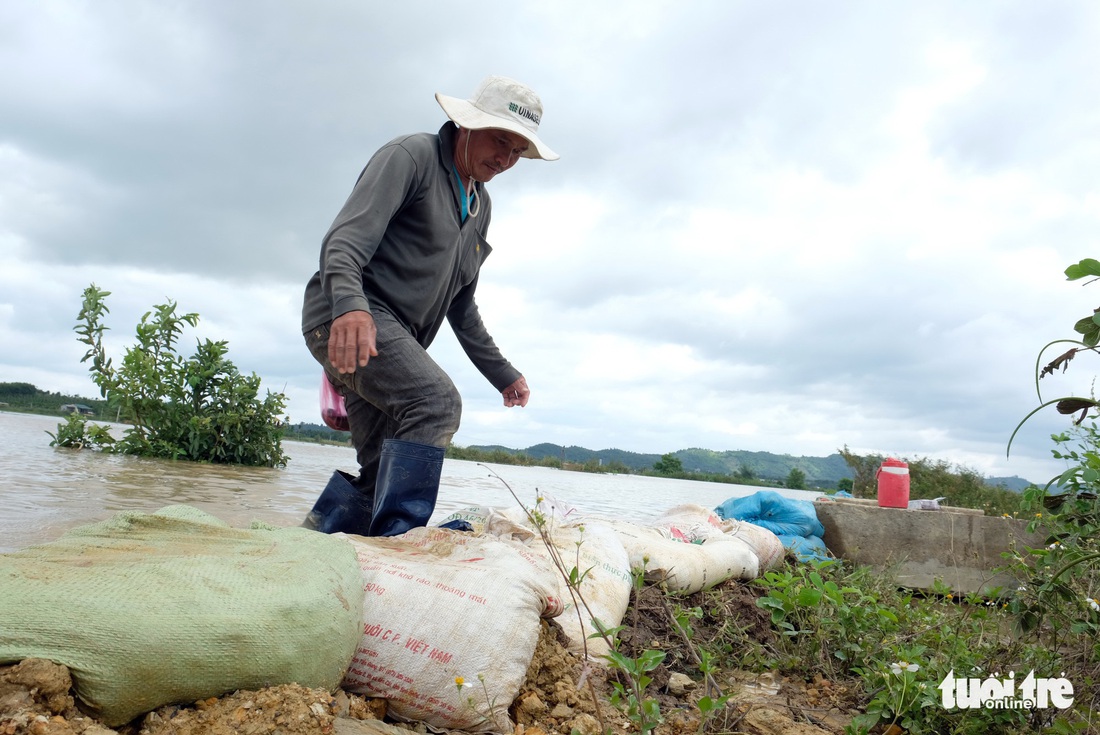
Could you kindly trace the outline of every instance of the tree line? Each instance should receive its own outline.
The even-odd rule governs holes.
[[[61,407],[68,404],[81,404],[92,408],[96,417],[107,417],[109,413],[108,401],[93,399],[78,396],[40,390],[34,384],[23,382],[0,382],[0,408],[9,411],[53,415],[62,414]]]

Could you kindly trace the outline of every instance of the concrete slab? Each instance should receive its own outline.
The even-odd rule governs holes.
[[[1044,543],[1042,533],[1028,534],[1023,521],[1001,517],[987,516],[979,510],[952,508],[928,511],[878,507],[875,500],[838,499],[814,502],[818,517],[825,529],[824,544],[837,557],[881,570],[893,569],[899,585],[907,588],[931,590],[937,578],[954,592],[988,594],[996,587],[1018,586],[1020,580],[992,571],[1006,563],[1001,554],[1017,545],[1037,547]]]

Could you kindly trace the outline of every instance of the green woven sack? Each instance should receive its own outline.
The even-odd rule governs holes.
[[[77,697],[106,724],[114,727],[165,704],[193,701],[231,691],[291,683],[334,691],[341,681],[358,646],[364,591],[355,551],[345,539],[298,528],[277,529],[256,524],[250,529],[234,529],[202,511],[186,506],[171,506],[154,514],[124,513],[104,522],[75,529],[55,541],[0,556],[0,664],[41,657],[69,667]]]

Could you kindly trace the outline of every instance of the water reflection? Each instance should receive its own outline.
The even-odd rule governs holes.
[[[0,412],[0,554],[52,539],[74,526],[102,520],[122,511],[151,512],[169,504],[188,504],[202,509],[235,526],[247,526],[253,519],[279,526],[298,525],[334,469],[355,470],[355,454],[351,448],[286,441],[283,448],[291,459],[286,468],[274,469],[166,461],[49,447],[48,431],[55,432],[60,418]],[[596,475],[543,468],[490,465],[446,459],[434,523],[468,505],[510,506],[516,504],[509,487],[526,504],[533,504],[537,494],[550,495],[589,514],[646,522],[673,505],[692,501],[712,508],[730,497],[750,494],[760,488],[626,475]],[[791,497],[813,498],[815,493],[780,490]]]

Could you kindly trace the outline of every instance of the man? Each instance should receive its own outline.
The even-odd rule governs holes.
[[[536,136],[543,109],[539,97],[524,85],[505,77],[489,76],[468,101],[436,93],[436,99],[449,118],[437,134],[420,133],[397,138],[381,148],[368,163],[321,245],[320,267],[306,286],[302,325],[307,346],[345,398],[352,437],[360,467],[358,478],[336,471],[303,524],[321,531],[393,536],[427,523],[434,509],[445,448],[460,425],[461,399],[452,381],[425,351],[446,318],[470,360],[502,395],[505,407],[526,406],[530,393],[524,377],[501,354],[483,324],[474,297],[480,267],[491,250],[486,239],[492,204],[484,185],[523,158],[555,160],[559,157]]]

